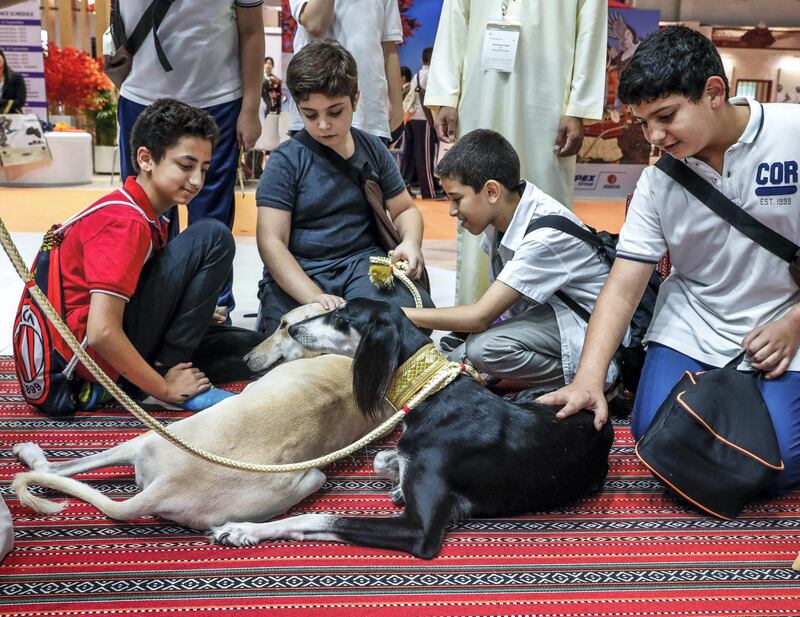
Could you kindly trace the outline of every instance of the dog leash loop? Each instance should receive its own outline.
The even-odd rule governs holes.
[[[394,283],[393,279],[397,278],[405,285],[413,297],[416,308],[423,308],[423,304],[421,296],[416,286],[407,274],[409,266],[407,261],[402,260],[392,263],[391,259],[392,255],[392,251],[390,251],[387,257],[377,256],[370,256],[369,261],[372,264],[369,271],[370,280],[378,287],[382,289],[391,288]]]

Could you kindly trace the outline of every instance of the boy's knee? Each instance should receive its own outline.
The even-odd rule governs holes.
[[[501,372],[505,366],[508,354],[513,352],[513,346],[514,342],[506,337],[490,331],[471,335],[467,339],[464,346],[464,354],[476,370],[490,374]]]
[[[187,233],[191,232],[195,237],[197,242],[202,244],[208,252],[214,251],[221,255],[228,256],[232,259],[235,252],[235,241],[230,229],[223,223],[213,218],[205,218],[192,224],[183,233]]]

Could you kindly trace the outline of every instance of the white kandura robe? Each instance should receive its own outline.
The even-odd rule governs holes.
[[[603,111],[607,44],[607,0],[508,0],[507,19],[522,22],[514,73],[481,70],[481,54],[487,21],[501,18],[501,0],[444,0],[433,53],[424,104],[435,110],[442,105],[458,108],[458,135],[479,128],[493,129],[504,135],[516,149],[521,163],[521,175],[571,209],[576,157],[558,158],[553,151],[560,118],[565,115],[600,120]],[[459,228],[456,303],[463,304],[476,302],[488,286],[488,263],[479,246],[479,238]]]

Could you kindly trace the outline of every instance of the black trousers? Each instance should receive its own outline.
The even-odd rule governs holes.
[[[263,335],[248,329],[212,324],[212,316],[221,290],[231,274],[235,245],[231,232],[223,223],[211,218],[198,221],[171,240],[145,264],[134,293],[125,309],[123,320],[124,331],[136,349],[149,364],[170,367],[182,362],[194,362],[215,384],[254,377],[241,357],[264,339]]]
[[[402,164],[401,172],[407,184],[413,184],[415,180],[419,185],[421,196],[427,199],[433,198],[439,190],[438,182],[434,175],[435,156],[437,140],[435,129],[425,120],[411,120],[406,124],[403,141]]]

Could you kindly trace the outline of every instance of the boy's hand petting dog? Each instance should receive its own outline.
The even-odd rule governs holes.
[[[164,378],[167,384],[167,396],[162,399],[169,403],[180,403],[185,401],[204,391],[208,390],[211,386],[209,379],[198,368],[194,368],[190,362],[177,364],[169,369]]]
[[[319,303],[327,311],[333,310],[345,302],[344,298],[331,294],[325,294],[323,293],[310,299],[306,304],[310,304]]]
[[[557,412],[556,417],[562,419],[574,414],[582,410],[594,411],[594,426],[599,431],[608,420],[608,406],[602,386],[585,385],[575,380],[574,382],[556,391],[548,393],[536,399],[537,403],[555,406],[562,405],[561,409]]]
[[[747,353],[754,369],[764,371],[766,379],[775,379],[783,375],[800,346],[800,318],[793,309],[791,313],[771,323],[755,328],[743,340],[742,347]]]
[[[392,263],[403,260],[408,261],[408,276],[412,279],[418,279],[422,274],[424,270],[424,258],[420,246],[414,242],[410,241],[404,241],[395,248],[392,254]]]

